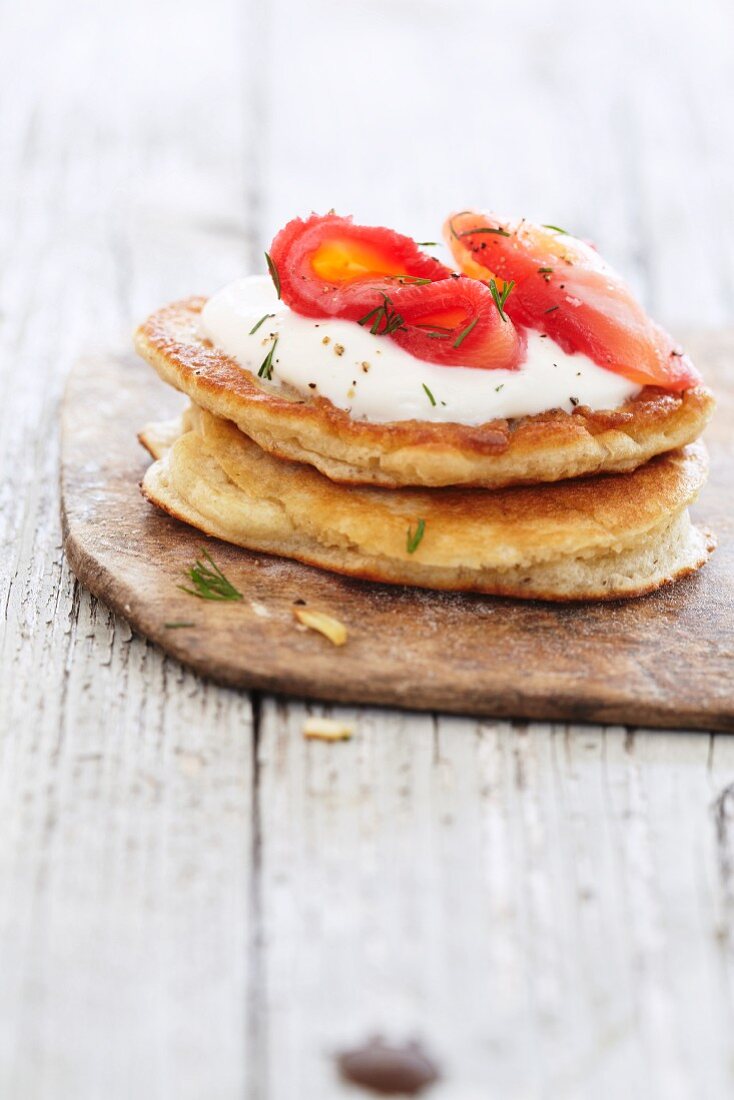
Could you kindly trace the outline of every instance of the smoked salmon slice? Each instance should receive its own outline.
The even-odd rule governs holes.
[[[387,228],[355,225],[351,218],[330,214],[323,216],[313,214],[307,219],[293,218],[274,238],[269,251],[269,261],[279,283],[279,294],[290,308],[303,315],[317,317],[350,315],[360,312],[361,292],[365,286],[378,287],[389,294],[403,283],[419,280],[428,283],[448,278],[452,270],[425,253],[412,239]]]
[[[445,223],[444,234],[461,271],[481,281],[495,280],[498,285],[510,281],[515,284],[504,308],[515,324],[545,333],[569,353],[582,352],[601,366],[642,385],[651,385],[680,392],[702,381],[695,367],[664,329],[651,319],[639,304],[625,282],[590,245],[558,227],[504,219],[483,211],[465,210],[451,216]]]

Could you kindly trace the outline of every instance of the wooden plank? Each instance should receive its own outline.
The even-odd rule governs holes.
[[[721,953],[711,901],[710,867],[716,844],[709,781],[710,741],[694,733],[660,738],[640,731],[630,735],[621,731],[607,742],[608,800],[617,823],[614,839],[624,920],[620,926],[626,958],[632,963],[636,1030],[645,1054],[645,1078],[648,1088],[667,1096],[727,1095],[732,1086],[730,1031],[727,1024],[732,1008],[731,995],[720,988]]]
[[[271,1050],[267,1081],[270,1096],[290,1096],[296,1088],[323,1097],[340,1096],[331,1056],[379,1031],[396,1042],[417,1036],[441,1064],[444,1079],[435,1097],[524,1096],[615,1096],[623,1086],[633,1096],[727,1096],[732,1087],[731,990],[721,978],[722,944],[712,912],[710,871],[718,843],[710,808],[709,739],[702,735],[480,723],[464,719],[406,718],[398,728],[378,711],[341,709],[327,713],[356,725],[354,739],[337,745],[306,742],[301,735],[303,721],[315,708],[266,704],[260,752],[264,924],[268,930],[264,1011],[268,1014]],[[731,782],[734,737],[718,736]]]
[[[77,584],[63,561],[58,514],[58,402],[64,376],[81,346],[128,345],[134,321],[149,307],[199,281],[213,286],[237,273],[248,244],[246,214],[240,194],[250,122],[240,96],[225,97],[211,125],[212,100],[200,87],[219,78],[239,86],[241,5],[219,0],[208,6],[210,50],[202,50],[200,14],[169,2],[151,6],[133,0],[113,27],[108,10],[45,4],[3,6],[0,149],[0,384],[0,548],[5,566],[0,581],[0,1095],[31,1100],[242,1096],[247,1083],[247,996],[251,862],[252,716],[249,698],[205,685],[128,629]]]

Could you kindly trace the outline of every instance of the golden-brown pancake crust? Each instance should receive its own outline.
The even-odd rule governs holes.
[[[653,456],[684,445],[697,438],[713,411],[713,396],[704,386],[676,395],[649,386],[618,409],[599,413],[580,406],[571,414],[558,410],[512,420],[495,420],[480,426],[416,421],[381,424],[355,420],[323,398],[310,398],[262,381],[211,344],[201,330],[200,313],[206,298],[191,298],[164,308],[152,315],[136,332],[136,349],[163,378],[213,414],[230,419],[264,449],[277,456],[312,465],[334,481],[392,487],[416,485],[431,487],[457,485],[493,488],[516,484],[546,482],[598,473],[634,470]]]

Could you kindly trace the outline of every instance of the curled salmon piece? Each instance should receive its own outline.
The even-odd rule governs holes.
[[[388,294],[407,283],[427,284],[449,278],[452,270],[423,251],[411,238],[384,227],[357,226],[351,218],[330,213],[324,216],[313,214],[307,219],[294,218],[274,236],[269,252],[269,263],[283,301],[298,314],[315,317],[336,316],[357,320],[365,303],[364,288],[380,289]]]
[[[313,215],[305,220],[293,219],[274,238],[268,256],[270,271],[282,300],[295,312],[312,317],[336,317],[360,323],[376,335],[389,337],[417,358],[445,365],[489,369],[515,369],[520,365],[525,340],[502,307],[503,297],[475,280],[461,276],[421,250],[415,241],[386,227],[361,226],[337,214]]]
[[[487,287],[475,280],[465,277],[458,277],[425,286],[402,287],[393,297],[392,302],[402,321],[393,334],[394,341],[419,358],[446,366],[460,366],[484,369],[517,369],[523,357],[525,338],[494,299]]]
[[[477,280],[515,283],[504,310],[516,324],[544,332],[568,352],[582,352],[601,366],[641,385],[654,385],[678,393],[702,382],[699,372],[667,332],[646,314],[623,279],[605,262],[593,246],[558,227],[504,219],[483,211],[467,210],[448,217],[444,227],[445,238],[461,270]]]

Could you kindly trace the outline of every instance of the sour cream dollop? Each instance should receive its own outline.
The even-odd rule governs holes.
[[[595,410],[614,409],[639,391],[639,385],[599,366],[582,353],[566,354],[551,338],[529,330],[526,359],[518,370],[487,370],[458,366],[447,367],[423,361],[406,352],[388,337],[371,334],[368,328],[348,320],[303,317],[289,309],[277,296],[270,277],[250,276],[230,283],[208,300],[202,312],[202,324],[208,339],[245,368],[256,375],[277,338],[271,360],[273,385],[286,383],[306,397],[321,396],[348,412],[353,419],[381,423],[411,419],[479,425],[495,418],[516,418],[559,408],[570,412],[579,403]]]

